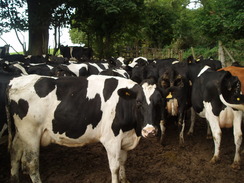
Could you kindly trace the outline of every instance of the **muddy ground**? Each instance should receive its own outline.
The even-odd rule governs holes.
[[[210,164],[209,161],[213,154],[214,146],[212,140],[206,140],[206,125],[204,121],[198,120],[193,137],[185,137],[185,148],[180,148],[178,144],[178,135],[177,128],[172,125],[168,127],[167,136],[167,144],[163,148],[159,143],[157,138],[147,139],[142,139],[137,147],[128,153],[128,159],[126,165],[126,169],[128,180],[132,183],[244,183],[244,162],[241,166],[242,169],[237,171],[232,169],[230,166],[233,160],[235,148],[234,146],[232,129],[223,129],[221,149],[221,161],[215,165]],[[107,183],[111,181],[107,158],[105,150],[101,144],[94,144],[83,147],[70,148],[53,145],[41,149],[40,162],[40,172],[43,183]],[[10,170],[9,156],[6,145],[0,145],[0,183],[5,183],[9,182]],[[21,183],[30,182],[26,175],[21,175]],[[244,154],[241,155],[243,160]]]

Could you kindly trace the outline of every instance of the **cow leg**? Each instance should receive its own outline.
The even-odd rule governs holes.
[[[20,149],[22,150],[21,152],[21,156],[18,157],[19,162],[21,160],[22,169],[23,173],[28,174],[30,177],[32,181],[32,183],[41,183],[41,181],[39,171],[39,153],[40,143],[40,139],[38,135],[38,131],[37,130],[33,130],[35,131],[35,134],[31,133],[31,128],[29,128],[30,131],[23,133],[22,133],[21,137],[19,133],[18,135],[18,141],[19,145],[21,145]],[[15,146],[16,148],[18,147],[16,146]]]
[[[104,146],[107,152],[107,153],[109,164],[110,169],[111,173],[112,183],[119,183],[119,179],[120,165],[120,159],[121,153],[120,155],[121,148],[118,144],[118,142],[110,141],[110,143],[105,143]]]
[[[161,145],[165,145],[165,133],[166,129],[165,124],[165,120],[161,120],[160,122],[160,126],[161,132],[160,141]]]
[[[234,137],[234,141],[236,148],[234,159],[234,161],[232,165],[232,168],[236,169],[240,169],[240,160],[241,162],[240,153],[240,149],[242,142],[242,133],[241,129],[242,117],[242,112],[240,111],[234,111],[234,115],[233,128]]]
[[[184,145],[184,135],[185,123],[185,119],[183,119],[181,124],[179,126],[180,131],[179,138],[179,144],[182,148]]]
[[[14,183],[18,183],[19,181],[19,172],[20,162],[23,152],[23,144],[22,144],[18,134],[16,134],[13,140],[12,144],[10,148],[11,164],[11,182]]]
[[[121,150],[120,153],[120,169],[119,173],[120,177],[120,182],[123,183],[128,183],[125,172],[125,163],[127,159],[127,151]]]
[[[24,150],[23,156],[21,160],[22,164],[22,167],[23,173],[29,174],[30,177],[32,181],[32,183],[41,183],[41,181],[39,171],[39,148],[31,149],[30,150],[29,148]]]
[[[185,113],[186,114],[184,110],[183,111],[179,113],[178,124],[178,128],[180,133],[179,134],[179,145],[182,147],[184,147],[184,136],[185,122],[185,115],[186,117]]]
[[[196,114],[192,106],[191,108],[191,124],[188,132],[187,135],[193,135],[195,121],[196,119]]]
[[[206,121],[207,123],[207,135],[206,139],[212,139],[213,138],[212,135],[210,125],[208,121]]]
[[[215,114],[211,114],[207,116],[206,116],[209,121],[210,127],[212,132],[214,143],[215,148],[214,152],[214,156],[212,158],[210,162],[214,164],[218,162],[219,160],[220,145],[221,141],[221,134],[222,134],[219,124],[218,120],[216,116],[213,115]]]
[[[1,138],[3,135],[3,134],[7,128],[7,124],[5,122],[4,124],[1,131],[0,132],[0,140]]]

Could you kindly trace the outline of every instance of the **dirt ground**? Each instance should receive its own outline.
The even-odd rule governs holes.
[[[209,161],[213,155],[214,147],[212,140],[206,140],[206,125],[204,121],[198,120],[195,129],[194,136],[189,137],[185,136],[185,147],[181,148],[178,144],[178,135],[177,128],[172,125],[167,128],[167,142],[165,147],[161,146],[156,138],[148,139],[142,139],[137,147],[128,153],[128,159],[126,165],[127,178],[132,183],[244,183],[244,163],[242,163],[241,170],[233,170],[230,166],[233,160],[235,148],[234,146],[232,129],[223,129],[221,148],[221,161],[215,165],[210,164]],[[56,145],[52,145],[41,149],[40,156],[40,172],[43,183],[107,183],[111,181],[107,158],[105,150],[101,144],[92,144],[84,147],[72,148],[63,147]],[[7,152],[7,145],[0,145],[0,182],[5,183],[9,182],[10,172],[9,154]],[[21,175],[21,183],[30,182],[29,178],[25,175]]]

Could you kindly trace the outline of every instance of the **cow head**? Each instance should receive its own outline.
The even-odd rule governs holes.
[[[146,138],[155,136],[157,133],[159,122],[160,122],[162,105],[162,98],[160,92],[156,89],[156,85],[155,84],[151,84],[147,82],[145,82],[140,85],[137,85],[131,89],[125,88],[119,89],[118,92],[119,96],[127,101],[130,101],[130,105],[132,109],[133,112],[134,124],[133,124],[137,134],[139,136],[141,135]],[[124,115],[128,115],[130,114],[126,114]]]
[[[138,57],[136,58],[135,58],[131,61],[129,62],[128,66],[132,67],[133,68],[136,66],[143,66],[148,65],[148,61],[147,58],[143,57]]]
[[[171,68],[169,68],[162,74],[158,81],[158,86],[166,103],[164,104],[167,106],[165,106],[168,112],[171,116],[176,116],[178,113],[179,101],[182,102],[186,103],[187,95],[187,90],[189,87],[189,83],[186,78],[180,74],[175,70]]]
[[[221,101],[226,105],[236,109],[243,110],[244,112],[244,96],[241,92],[241,84],[238,78],[239,77],[233,76],[229,73],[231,72],[225,71],[218,71],[222,74],[219,82],[219,86],[218,88]]]
[[[59,77],[62,76],[74,76],[76,77],[77,75],[68,69],[66,65],[61,65],[63,64],[59,65],[55,67],[51,70],[52,75],[55,76]]]

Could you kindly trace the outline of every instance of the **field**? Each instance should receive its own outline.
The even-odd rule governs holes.
[[[221,161],[217,164],[213,165],[208,162],[212,157],[214,148],[213,141],[206,139],[206,124],[204,120],[198,118],[195,130],[194,135],[190,137],[185,137],[185,147],[179,147],[178,142],[178,135],[177,128],[173,125],[169,125],[167,130],[167,142],[165,147],[160,145],[157,138],[147,139],[142,139],[137,147],[128,153],[128,159],[126,165],[126,169],[128,180],[132,183],[244,183],[244,163],[241,170],[233,170],[230,166],[233,160],[235,148],[234,146],[232,129],[223,129],[221,149]],[[43,183],[108,183],[111,181],[107,158],[105,150],[101,144],[92,144],[84,147],[70,148],[53,145],[41,149],[40,162],[40,172]],[[9,156],[7,152],[7,145],[0,145],[0,183],[9,183],[10,171]],[[21,183],[26,183],[30,182],[27,176],[21,174]]]

